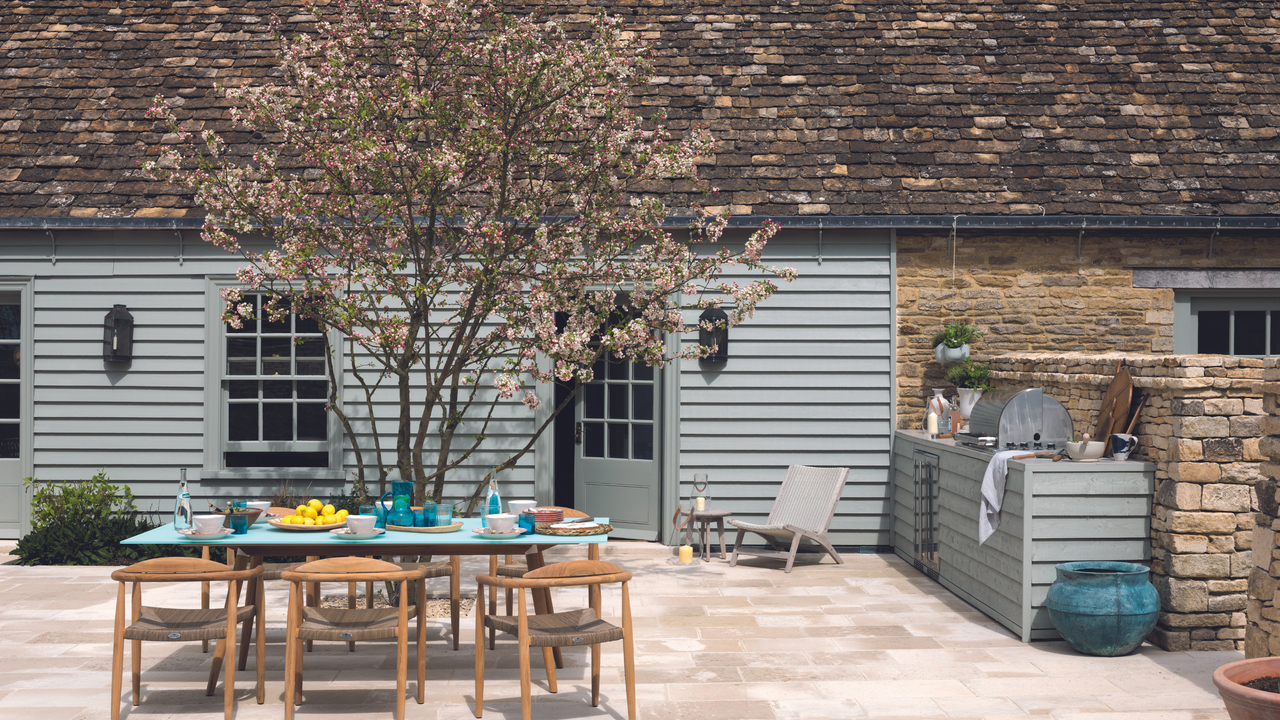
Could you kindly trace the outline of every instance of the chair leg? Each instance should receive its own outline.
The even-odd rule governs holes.
[[[481,718],[483,713],[484,663],[485,642],[484,631],[484,619],[482,611],[485,593],[483,585],[477,584],[477,590],[475,619],[476,617],[475,632],[475,708],[474,713],[476,718]]]
[[[244,624],[240,641],[240,648],[238,665],[238,669],[242,671],[247,669],[247,661],[250,648],[250,642],[254,625],[254,616],[251,616]],[[245,591],[245,606],[256,603],[257,582],[248,582]]]
[[[209,678],[207,683],[206,692],[206,696],[213,696],[215,691],[218,678],[221,672],[226,649],[226,643],[225,639],[218,639],[215,644],[214,655],[212,659]]]
[[[347,605],[348,609],[357,609],[357,582],[348,582],[348,601]],[[356,646],[355,641],[348,641],[349,652],[355,652]]]
[[[489,593],[488,611],[488,615],[492,616],[497,614],[497,595],[496,591]],[[492,578],[497,576],[497,555],[491,555],[490,560],[489,574]],[[496,629],[490,627],[488,637],[488,645],[489,649],[494,649],[496,644]]]
[[[237,610],[240,582],[233,580],[228,590],[226,635],[227,647],[226,677],[224,683],[224,720],[232,720],[235,707],[235,679],[236,665],[234,661],[236,649],[236,640]]]
[[[307,595],[307,607],[318,607],[320,600],[320,583],[310,583]],[[307,653],[313,651],[313,640],[306,640],[305,643]],[[318,560],[320,556],[307,556],[305,561],[310,562]]]
[[[304,684],[303,674],[304,642],[299,639],[295,641],[293,654],[294,662],[293,682],[294,686],[294,707],[302,704]],[[302,604],[304,600],[304,595],[300,583],[298,598],[295,602],[295,635],[300,631],[300,627],[303,622],[303,613]]]
[[[507,616],[511,616],[513,613],[514,593],[510,587],[505,590],[505,607]]]
[[[720,559],[726,559],[727,554],[726,549],[723,519],[717,518],[716,523],[720,546]]]
[[[209,610],[210,594],[210,582],[201,582],[201,609],[205,610]],[[210,560],[210,550],[209,546],[201,546],[201,559],[206,560]],[[209,640],[202,640],[202,653],[207,653],[209,650]]]
[[[599,707],[600,676],[601,660],[601,647],[598,643],[591,646],[591,701],[592,707]]]
[[[259,601],[255,607],[258,631],[256,641],[257,704],[264,704],[265,700],[265,582],[260,575],[256,580],[258,588],[257,597]],[[255,558],[255,566],[261,566],[261,555]]]
[[[731,556],[729,563],[730,567],[735,567],[738,560],[739,548],[741,547],[746,531],[742,529],[738,529],[735,541],[735,549]]]
[[[543,658],[546,671],[549,692],[554,693],[558,692],[555,662],[554,654],[551,647],[543,647]]]
[[[124,582],[120,582],[118,592],[117,603],[114,626],[112,661],[111,708],[110,716],[111,720],[119,720],[123,677],[124,628],[126,594]]]
[[[524,589],[519,589],[518,593],[519,609],[518,645],[519,653],[519,663],[521,690],[522,720],[531,720],[531,683],[530,660],[530,648],[527,618],[527,607]],[[549,664],[548,669],[552,671],[553,664]]]
[[[132,706],[138,706],[140,702],[141,641],[133,639],[131,646]],[[131,622],[135,623],[140,619],[142,603],[140,583],[135,582],[132,589],[131,606]]]
[[[407,685],[407,638],[409,630],[408,617],[408,601],[411,590],[408,581],[400,581],[400,602],[397,629],[397,670],[396,685],[397,689],[396,706],[396,719],[401,720],[405,718],[406,703],[405,696]]]
[[[533,602],[536,614],[549,614],[554,613],[550,589],[532,589]],[[544,566],[544,559],[540,550],[531,554],[526,555],[529,570],[535,570]],[[552,651],[555,668],[564,668],[563,659],[560,647],[553,647]],[[597,549],[598,545],[592,544],[591,549]],[[590,559],[598,559],[598,557]]]
[[[622,612],[623,636],[624,675],[627,699],[628,713],[628,720],[637,720],[636,705],[634,651],[632,621],[629,600],[629,590],[627,581],[622,583]]]
[[[796,555],[802,539],[802,535],[796,532],[793,536],[785,569],[786,574],[791,572]]]
[[[454,555],[449,558],[451,567],[450,584],[450,602],[451,626],[453,637],[453,649],[458,651],[460,640],[460,608],[461,604],[460,591],[460,556]]]
[[[285,659],[286,663],[284,676],[285,684],[284,700],[285,704],[285,720],[292,720],[295,702],[295,685],[293,678],[296,671],[295,664],[297,640],[296,595],[301,586],[299,583],[291,582],[289,592],[286,639]]]
[[[843,560],[839,554],[829,542],[824,535],[816,535],[812,536],[812,539],[825,549],[828,554],[834,559],[837,564],[844,564]]]
[[[425,632],[424,619],[426,603],[425,579],[417,581],[417,620],[416,633],[417,695],[416,699],[418,704],[425,704],[425,668],[426,664],[425,651]]]

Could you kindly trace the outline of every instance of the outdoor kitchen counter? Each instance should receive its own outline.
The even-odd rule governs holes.
[[[895,552],[1019,636],[1024,641],[1059,638],[1042,603],[1055,577],[1055,564],[1068,561],[1100,560],[1150,563],[1150,509],[1154,492],[1155,465],[1140,461],[1054,462],[1049,459],[1010,460],[999,528],[982,546],[977,543],[981,482],[992,453],[957,445],[950,439],[932,439],[923,431],[901,430],[895,432],[893,461],[894,509],[893,542]],[[917,525],[923,538],[917,543]]]

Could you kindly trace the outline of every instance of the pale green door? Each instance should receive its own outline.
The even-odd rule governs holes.
[[[13,292],[0,291],[0,539],[15,539],[20,536],[24,499],[21,448],[24,422],[30,422],[29,418],[23,418],[22,365],[25,359],[21,357],[22,316],[21,294]]]
[[[616,537],[656,541],[659,532],[660,462],[658,384],[654,369],[644,364],[617,361],[597,364],[595,378],[578,393],[575,405],[576,446],[574,473],[575,507],[588,514],[609,517]]]

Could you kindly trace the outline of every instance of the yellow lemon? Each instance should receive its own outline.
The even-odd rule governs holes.
[[[309,505],[300,505],[295,508],[296,514],[300,515],[304,514]]]
[[[315,519],[309,518],[304,518],[303,523],[305,525],[315,525],[316,523]]]
[[[308,501],[307,505],[310,507],[318,510],[323,507],[324,503],[318,500],[313,498]]]
[[[331,504],[327,504],[323,506],[322,511],[321,511],[323,515],[332,515],[336,513],[336,508]]]
[[[315,508],[307,508],[303,513],[304,517],[308,519],[313,519],[317,518],[319,514]]]
[[[341,510],[337,510],[336,515],[340,518],[345,519],[349,514],[348,510],[344,509],[339,509]]]

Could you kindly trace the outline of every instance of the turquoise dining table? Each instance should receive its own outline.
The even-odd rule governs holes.
[[[364,540],[344,540],[325,530],[300,531],[279,529],[260,519],[241,535],[230,534],[215,540],[195,540],[176,531],[170,523],[122,541],[125,545],[188,545],[214,548],[225,547],[236,569],[261,565],[264,558],[302,555],[310,558],[345,556],[449,556],[453,569],[451,576],[451,599],[454,604],[460,601],[460,556],[489,556],[489,575],[497,575],[497,556],[524,554],[530,570],[544,566],[542,550],[559,545],[587,545],[589,560],[599,560],[599,547],[607,542],[608,535],[565,536],[531,533],[511,538],[493,539],[474,534],[481,525],[480,518],[461,518],[462,528],[451,532],[429,533],[389,530],[375,538]],[[549,593],[534,592],[533,597],[536,614],[553,612]],[[238,667],[243,670],[246,665],[252,623],[245,623]],[[264,589],[261,580],[247,589],[246,604],[251,604]],[[459,646],[459,614],[454,611],[452,627],[455,651]],[[317,602],[320,595],[317,582],[308,591],[309,603]],[[553,648],[556,667],[564,667],[559,648]],[[594,518],[597,522],[608,524],[608,518]],[[209,682],[216,680],[216,667]]]

